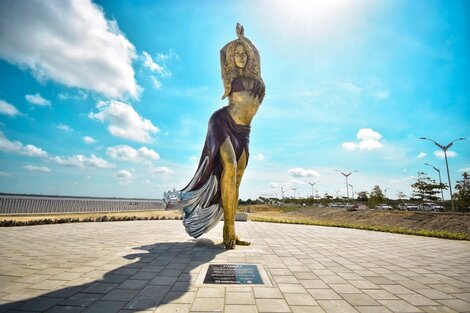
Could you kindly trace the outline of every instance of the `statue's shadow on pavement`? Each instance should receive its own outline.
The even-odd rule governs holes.
[[[29,299],[0,305],[0,312],[88,312],[103,312],[110,313],[122,310],[143,310],[174,302],[189,303],[194,299],[194,293],[189,292],[197,275],[196,270],[202,265],[214,259],[217,255],[225,252],[223,244],[215,244],[209,239],[200,239],[186,242],[167,242],[141,246],[133,249],[148,251],[125,256],[126,259],[137,261],[118,268],[106,273],[102,279],[77,286],[69,287],[54,291]]]

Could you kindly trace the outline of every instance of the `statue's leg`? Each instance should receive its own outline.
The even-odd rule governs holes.
[[[248,159],[246,151],[244,149],[237,163],[237,167],[236,184],[236,189],[237,193],[236,197],[237,201],[237,207],[238,209],[239,189],[244,172],[246,168]],[[241,240],[239,236],[237,234],[236,239],[236,244],[246,246],[250,245],[250,242],[242,240]]]
[[[237,164],[236,155],[230,140],[228,137],[221,146],[219,151],[223,166],[223,169],[220,182],[222,204],[224,211],[224,217],[223,240],[226,248],[230,249],[234,249],[236,244],[235,225],[235,215],[238,202],[238,194],[236,185],[237,181],[236,177],[237,173]]]

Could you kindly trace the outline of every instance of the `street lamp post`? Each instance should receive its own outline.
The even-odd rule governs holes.
[[[309,184],[312,188],[312,201],[314,198],[314,185],[318,182],[309,182]]]
[[[441,196],[443,208],[444,206],[444,201],[443,190],[442,185],[441,174],[439,169],[427,163],[423,163],[426,165],[431,167],[438,172],[439,177],[439,181],[441,186],[440,191],[441,189]]]
[[[349,189],[348,178],[352,173],[357,172],[358,172],[357,170],[351,171],[353,172],[347,173],[348,174],[341,172],[343,171],[335,170],[336,171],[340,173],[345,177],[347,190],[347,201],[349,205]]]
[[[354,192],[353,185],[349,184],[349,186],[350,186],[352,190],[351,194],[353,199],[354,199]]]
[[[284,194],[285,192],[284,187],[281,187],[281,200],[285,199],[284,198]]]
[[[387,190],[389,190],[389,188],[385,188],[384,190],[384,194],[385,202],[387,202],[387,195],[386,197],[387,193]]]
[[[424,140],[428,140],[432,142],[437,146],[444,151],[445,160],[448,179],[450,196],[452,211],[455,211],[453,199],[452,194],[452,189],[450,175],[447,157],[447,150],[452,146],[455,141],[463,140],[466,138],[459,138],[452,141],[448,144],[444,146],[431,139],[424,137],[420,137],[420,139]]]
[[[296,198],[296,190],[299,188],[291,188],[294,192],[294,201]]]

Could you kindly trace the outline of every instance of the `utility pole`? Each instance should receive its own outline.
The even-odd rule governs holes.
[[[351,171],[353,172],[347,173],[348,174],[341,172],[343,171],[335,170],[336,171],[340,173],[344,176],[346,181],[347,195],[347,202],[349,205],[349,189],[348,178],[352,173],[357,172],[358,172],[357,170]]]
[[[297,187],[295,188],[291,188],[294,192],[294,201],[296,198],[296,190],[299,188]]]
[[[423,163],[426,165],[431,167],[438,172],[439,180],[439,182],[441,186],[440,191],[441,189],[441,196],[442,204],[443,208],[445,206],[443,192],[441,176],[440,170],[437,168],[427,163]]]
[[[309,183],[309,184],[312,188],[312,200],[314,197],[314,192],[313,194],[314,189],[314,185],[318,182],[312,182],[314,183],[310,182]]]
[[[419,137],[421,138],[419,139],[432,141],[433,143],[444,151],[444,155],[445,159],[447,172],[449,187],[450,196],[452,211],[455,211],[453,198],[452,193],[452,189],[450,176],[448,163],[447,156],[447,150],[452,146],[455,141],[463,140],[466,138],[459,138],[452,141],[448,144],[444,146],[431,139],[424,137]]]
[[[349,184],[349,185],[351,188],[352,191],[351,194],[354,201],[354,192],[353,185]]]

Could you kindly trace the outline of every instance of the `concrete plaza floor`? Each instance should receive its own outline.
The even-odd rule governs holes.
[[[326,227],[245,222],[236,223],[239,233],[244,239],[252,240],[252,245],[226,251],[221,244],[222,223],[202,238],[194,241],[186,235],[180,221],[130,221],[121,222],[61,224],[23,227],[0,228],[0,312],[228,312],[361,312],[365,313],[410,312],[470,312],[470,242]],[[220,286],[196,284],[197,277],[207,263],[240,263],[259,264],[267,273],[270,282],[265,286]]]

